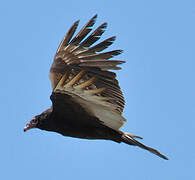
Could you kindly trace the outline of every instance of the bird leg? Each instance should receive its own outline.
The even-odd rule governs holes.
[[[133,138],[144,139],[142,137],[129,133],[124,132],[125,135],[128,136],[133,137]]]

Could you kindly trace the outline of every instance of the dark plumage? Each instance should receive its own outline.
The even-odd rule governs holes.
[[[168,159],[156,150],[146,146],[134,139],[142,137],[123,132],[119,130],[126,120],[122,115],[124,107],[125,101],[114,72],[108,71],[113,69],[116,70],[121,68],[116,65],[124,63],[124,61],[118,60],[108,60],[111,58],[121,53],[121,50],[117,50],[100,53],[114,42],[115,37],[109,38],[96,45],[92,46],[100,37],[104,33],[107,23],[104,23],[100,26],[87,37],[91,30],[98,15],[95,15],[78,33],[75,37],[73,37],[78,25],[79,21],[76,21],[69,30],[62,41],[57,50],[50,72],[50,77],[53,90],[50,98],[52,102],[52,107],[40,114],[36,116],[28,123],[24,129],[24,131],[33,128],[38,128],[44,130],[56,132],[66,136],[89,139],[100,139],[111,140],[119,143],[122,142],[132,145],[138,146],[151,152],[165,159]]]

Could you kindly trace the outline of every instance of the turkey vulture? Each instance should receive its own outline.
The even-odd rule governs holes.
[[[101,52],[112,44],[115,40],[115,36],[109,38],[95,45],[92,45],[100,39],[107,26],[107,22],[102,24],[89,35],[95,22],[97,15],[95,15],[78,33],[75,37],[73,37],[78,25],[79,21],[76,21],[71,27],[60,44],[55,55],[53,63],[50,70],[50,78],[53,90],[50,98],[52,102],[52,107],[36,116],[25,126],[24,131],[34,128],[38,128],[44,130],[56,132],[66,136],[88,139],[98,139],[111,140],[119,143],[123,142],[130,145],[138,146],[155,154],[162,158],[169,159],[156,150],[140,143],[136,139],[142,137],[120,131],[120,129],[126,120],[122,115],[124,107],[125,101],[114,72],[108,70],[117,70],[121,68],[116,66],[125,62],[125,61],[109,59],[115,56],[121,54],[122,50],[115,50],[107,52]]]

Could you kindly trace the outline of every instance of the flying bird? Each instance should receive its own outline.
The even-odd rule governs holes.
[[[53,63],[50,69],[50,78],[52,86],[52,93],[50,97],[52,103],[51,107],[35,117],[25,125],[24,131],[34,128],[38,128],[44,130],[56,132],[66,136],[88,139],[98,139],[111,140],[119,143],[123,142],[124,143],[142,148],[162,158],[169,159],[153,148],[146,146],[136,140],[142,137],[130,133],[122,132],[120,129],[127,120],[122,115],[125,103],[123,95],[116,78],[116,74],[109,70],[115,70],[122,69],[118,66],[126,61],[118,60],[109,60],[112,58],[122,53],[122,50],[115,50],[107,52],[102,52],[114,42],[115,36],[109,38],[95,45],[93,44],[100,39],[107,26],[107,22],[101,25],[91,33],[92,27],[95,23],[97,16],[96,14],[83,27],[75,37],[74,34],[80,21],[76,21],[70,28],[60,44],[56,52]]]

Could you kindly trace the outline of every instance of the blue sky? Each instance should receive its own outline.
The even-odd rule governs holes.
[[[0,74],[1,86],[0,95],[1,101],[0,105],[1,111],[1,146],[0,179],[26,179],[30,180],[39,179],[53,180],[58,179],[82,179],[89,180],[110,179],[114,180],[123,179],[166,180],[195,179],[194,169],[195,155],[194,131],[195,125],[195,85],[194,81],[195,75],[195,32],[195,1],[191,0],[137,1],[128,0],[120,1],[90,1],[86,0],[80,1],[27,1],[20,0],[16,1],[1,1],[0,6],[0,18],[1,26],[0,30],[1,68]],[[97,12],[98,18],[95,27],[106,21],[109,25],[102,39],[117,35],[117,40],[110,49],[123,49],[124,53],[116,58],[128,61],[118,73],[118,78],[126,100],[126,106],[124,114],[128,121],[123,128],[124,131],[130,132],[144,137],[143,143],[158,149],[169,157],[169,161],[162,160],[156,156],[141,149],[123,144],[119,144],[109,141],[92,141],[69,138],[54,133],[37,130],[32,130],[26,133],[22,132],[24,125],[35,115],[40,113],[51,105],[50,99],[51,89],[48,73],[54,55],[58,45],[66,32],[73,22],[80,19],[80,28]]]

